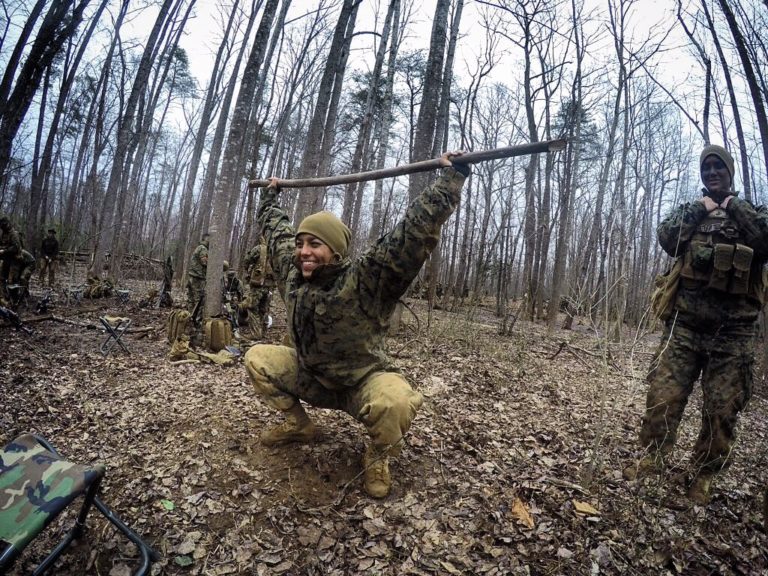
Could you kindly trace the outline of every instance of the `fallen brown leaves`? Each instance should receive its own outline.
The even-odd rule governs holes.
[[[390,345],[409,380],[427,397],[399,458],[392,463],[394,494],[381,502],[365,497],[359,476],[365,430],[345,414],[309,409],[322,431],[322,440],[314,445],[269,450],[257,444],[258,432],[280,418],[254,396],[242,365],[169,364],[164,336],[124,337],[133,354],[102,357],[97,351],[103,334],[68,322],[39,321],[31,337],[0,327],[0,421],[3,443],[22,431],[40,432],[72,459],[105,462],[108,468],[102,497],[164,556],[153,574],[347,575],[352,574],[754,574],[768,571],[768,541],[763,530],[758,496],[767,480],[766,449],[768,402],[758,395],[742,418],[736,464],[716,485],[714,501],[706,508],[692,507],[668,478],[629,483],[621,480],[621,468],[632,456],[644,398],[643,374],[654,339],[643,339],[641,345],[608,345],[585,330],[546,335],[543,326],[518,322],[514,336],[499,337],[490,314],[468,321],[466,315],[435,312],[431,331],[391,340]],[[127,575],[137,552],[94,514],[86,540],[58,562],[56,575]],[[696,392],[687,412],[676,457],[683,464],[698,428],[700,397]],[[23,555],[12,574],[26,574],[63,528],[58,523]],[[165,311],[123,308],[135,326],[164,326]],[[79,318],[90,325],[114,303],[111,299]],[[277,330],[269,338],[278,342],[283,334]]]

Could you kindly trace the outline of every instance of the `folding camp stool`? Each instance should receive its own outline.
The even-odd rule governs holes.
[[[119,345],[126,354],[130,354],[130,352],[121,339],[131,322],[131,318],[123,317],[102,316],[99,319],[105,330],[107,335],[106,340],[100,345],[100,350],[104,357],[108,355],[115,345]]]
[[[130,297],[130,289],[117,289],[116,292],[120,304],[123,305],[128,304]]]
[[[45,573],[73,540],[80,538],[84,532],[87,515],[93,505],[140,550],[142,565],[134,574],[138,576],[148,574],[152,563],[161,557],[116,516],[96,495],[106,468],[101,464],[83,465],[64,460],[44,438],[30,434],[22,434],[0,450],[0,574],[5,574],[28,544],[39,534],[80,495],[84,496],[83,503],[74,525],[64,538],[33,572],[35,576]]]
[[[71,286],[66,289],[67,301],[68,305],[72,301],[79,306],[83,297],[84,289],[82,286]]]

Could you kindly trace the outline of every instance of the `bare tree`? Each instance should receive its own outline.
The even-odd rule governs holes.
[[[434,16],[422,94],[413,144],[410,156],[411,162],[427,159],[433,150],[437,116],[440,103],[440,95],[444,73],[443,66],[445,55],[446,39],[448,35],[448,17],[450,5],[450,0],[437,0]],[[409,198],[414,199],[428,183],[430,177],[428,173],[416,173],[409,176]]]
[[[44,3],[38,2],[33,9],[7,65],[0,86],[0,183],[7,178],[6,174],[11,156],[13,141],[46,72],[64,45],[74,34],[82,21],[84,12],[90,0],[61,0],[51,4],[38,30],[34,41],[18,74],[14,79],[14,72],[18,67],[27,40],[42,9]]]
[[[211,238],[209,249],[206,284],[206,318],[220,315],[221,305],[221,279],[225,248],[229,242],[231,225],[234,208],[230,208],[233,200],[240,193],[244,167],[244,162],[242,156],[245,143],[246,125],[267,47],[270,32],[280,0],[267,0],[264,7],[253,45],[240,82],[240,87],[234,110],[231,116],[230,129],[223,157],[221,172],[217,178],[213,204],[212,221],[209,231]]]
[[[312,117],[306,139],[306,144],[299,171],[300,177],[310,177],[322,174],[322,167],[328,165],[328,158],[323,158],[323,151],[329,152],[335,130],[336,114],[333,104],[334,96],[338,99],[343,81],[346,64],[360,0],[344,0],[334,32],[322,78],[319,87]],[[304,191],[301,196],[295,217],[299,220],[305,216],[320,209],[323,203],[324,190],[315,188]]]

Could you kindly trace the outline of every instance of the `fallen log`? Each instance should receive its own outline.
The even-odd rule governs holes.
[[[343,175],[294,179],[278,179],[278,187],[285,188],[325,187],[333,185],[367,181],[399,176],[413,173],[433,170],[441,167],[439,158],[435,158],[394,167],[364,172]],[[517,156],[539,153],[559,151],[565,149],[566,140],[560,139],[499,148],[475,152],[466,152],[452,162],[467,164],[472,164],[480,162]],[[257,179],[249,181],[249,188],[265,187],[269,185],[270,179]]]

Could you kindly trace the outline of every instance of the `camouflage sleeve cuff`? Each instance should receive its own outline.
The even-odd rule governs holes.
[[[466,178],[470,176],[472,172],[470,164],[465,164],[454,162],[451,167],[457,172]]]

